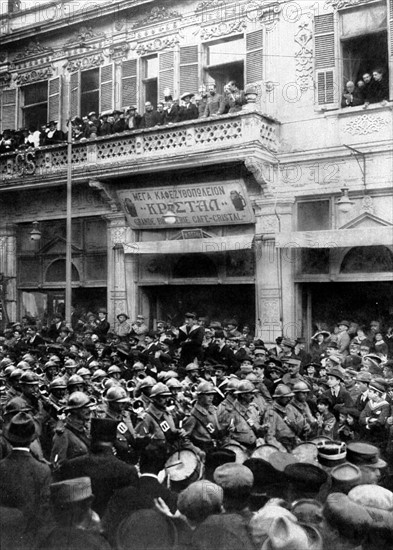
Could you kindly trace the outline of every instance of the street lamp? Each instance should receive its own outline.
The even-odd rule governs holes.
[[[39,226],[39,222],[35,221],[31,223],[33,227],[29,234],[30,234],[30,239],[35,242],[38,242],[41,238],[42,234],[38,227]]]
[[[352,208],[354,204],[354,202],[350,200],[348,193],[348,186],[347,188],[346,186],[342,188],[342,195],[338,201],[337,200],[338,210],[342,213],[348,213]]]

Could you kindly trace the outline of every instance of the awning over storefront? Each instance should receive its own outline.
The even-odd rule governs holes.
[[[393,245],[393,226],[379,227],[365,227],[354,229],[328,230],[324,231],[286,232],[278,233],[275,237],[275,244],[276,248],[342,248],[358,246],[378,246],[382,245],[389,246]]]
[[[236,236],[190,239],[186,239],[163,241],[128,243],[124,243],[124,250],[125,254],[172,254],[211,253],[223,253],[231,251],[251,249],[253,244],[253,237],[250,235],[246,236]]]

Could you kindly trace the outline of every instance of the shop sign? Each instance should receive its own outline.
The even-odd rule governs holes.
[[[247,194],[246,188],[243,182],[236,180],[236,181],[168,187],[161,187],[121,190],[117,192],[123,210],[131,227],[137,229],[169,228],[164,218],[168,208],[176,215],[176,222],[170,227],[193,227],[221,225],[244,224],[254,223],[255,219],[252,207]]]

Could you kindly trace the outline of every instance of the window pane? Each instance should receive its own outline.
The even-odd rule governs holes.
[[[40,129],[40,127],[48,122],[47,111],[47,103],[43,103],[45,104],[38,105],[24,109],[24,126],[27,128],[32,127],[36,130]]]
[[[84,116],[89,114],[87,113],[94,111],[98,113],[99,111],[99,91],[98,91],[85,92],[87,93],[82,92],[81,97],[81,115]]]
[[[313,231],[330,229],[330,215],[329,200],[319,201],[302,202],[298,204],[298,231]]]
[[[154,57],[146,58],[145,61],[145,78],[157,78],[158,76],[158,58],[159,57],[155,56]]]
[[[219,43],[213,44],[208,46],[208,65],[217,65],[239,61],[243,59],[245,55],[245,42],[243,37],[237,39],[228,41],[224,41]]]
[[[40,82],[35,84],[23,87],[24,97],[24,104],[25,106],[39,103],[47,101],[47,88],[48,84],[45,80],[44,82]]]
[[[99,89],[99,68],[81,72],[81,85],[82,93],[85,92]]]

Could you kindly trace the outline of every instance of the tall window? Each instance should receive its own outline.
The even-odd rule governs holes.
[[[48,83],[46,81],[33,84],[23,87],[23,100],[24,104],[23,109],[23,123],[26,128],[32,127],[38,129],[49,121],[47,120],[48,114]]]
[[[243,35],[226,40],[222,40],[218,42],[210,43],[206,45],[206,61],[205,70],[207,74],[207,80],[209,77],[216,82],[218,92],[222,94],[224,86],[228,81],[233,80],[237,82],[240,89],[244,89],[244,60],[246,53],[245,41]]]
[[[94,111],[98,113],[99,109],[99,68],[89,70],[81,72],[81,94],[80,98],[81,104],[81,115],[84,116],[88,114],[89,112]]]
[[[158,75],[159,71],[158,60],[158,55],[153,55],[155,56],[150,56],[143,59],[143,77],[144,95],[144,99],[146,102],[149,101],[156,107],[158,94]]]
[[[343,85],[349,80],[357,82],[361,79],[364,73],[372,73],[375,68],[383,68],[387,82],[388,80],[388,48],[387,25],[387,16],[386,5],[382,4],[374,4],[376,5],[350,10],[344,11],[340,14],[341,40],[341,48],[343,60]]]

